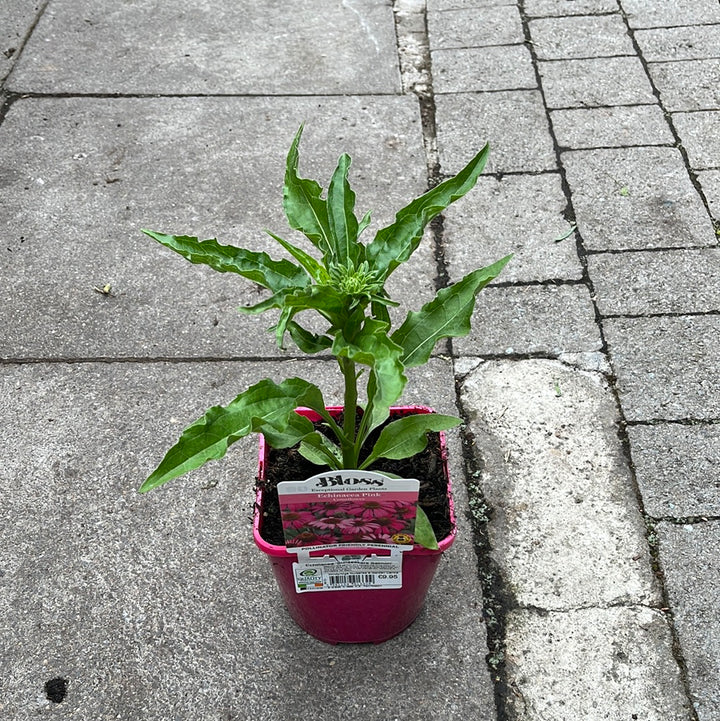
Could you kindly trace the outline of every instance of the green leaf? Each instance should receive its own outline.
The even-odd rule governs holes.
[[[265,232],[277,242],[301,264],[306,271],[316,282],[323,283],[329,281],[329,275],[323,266],[314,258],[300,248],[292,244],[266,229]]]
[[[331,251],[330,232],[327,205],[325,200],[321,198],[322,190],[321,186],[314,180],[300,178],[297,174],[299,159],[298,147],[303,130],[301,125],[292,143],[287,157],[283,196],[283,205],[287,219],[291,227],[304,233],[313,244],[322,252],[324,257],[328,257]]]
[[[201,466],[208,461],[222,458],[230,445],[255,430],[266,428],[277,433],[292,428],[295,421],[295,407],[302,406],[324,405],[321,392],[315,385],[298,378],[292,378],[277,384],[270,380],[261,381],[240,394],[226,406],[214,406],[184,431],[176,444],[169,450],[160,464],[141,486],[140,492],[146,492]]]
[[[347,154],[343,154],[339,159],[328,189],[327,207],[333,253],[333,261],[342,265],[348,265],[348,261],[356,266],[363,247],[357,242],[358,230],[358,222],[354,214],[355,194],[350,187],[347,176],[351,160]]]
[[[391,336],[392,340],[403,348],[402,361],[406,367],[417,367],[427,362],[437,341],[447,337],[459,337],[467,334],[470,330],[470,322],[477,293],[496,277],[512,256],[509,255],[488,267],[475,270],[456,283],[440,290],[434,299],[427,303],[417,312],[411,311],[402,325]]]
[[[284,304],[284,299],[290,290],[285,289],[253,305],[245,306],[240,306],[236,309],[239,313],[248,315],[259,314],[273,308],[282,308]]]
[[[427,433],[432,432],[437,432],[455,427],[461,423],[460,419],[456,417],[432,413],[407,415],[390,423],[384,427],[369,456],[363,462],[360,468],[365,468],[379,458],[400,459],[407,458],[423,451],[427,444]]]
[[[456,176],[445,181],[412,202],[398,212],[394,223],[378,231],[374,239],[366,248],[366,257],[373,269],[382,273],[385,278],[399,265],[409,259],[419,244],[425,227],[433,218],[448,207],[451,203],[460,198],[473,188],[486,163],[490,147],[486,144],[480,152]]]
[[[332,339],[324,335],[318,335],[302,327],[296,321],[292,320],[287,323],[287,330],[295,343],[302,352],[306,354],[313,354],[321,352],[331,347],[332,343]]]
[[[295,287],[306,287],[311,280],[305,271],[288,260],[284,259],[277,261],[270,258],[267,254],[219,244],[216,239],[199,240],[197,237],[168,235],[145,229],[142,232],[195,264],[205,264],[219,272],[234,272],[271,290],[275,293],[283,289]]]
[[[338,469],[342,467],[342,453],[339,447],[324,435],[316,431],[304,437],[300,445],[299,451],[302,456],[316,465],[329,466],[333,469]]]
[[[416,514],[414,540],[419,545],[431,550],[438,550],[439,548],[436,536],[428,518],[422,508],[418,504]]]
[[[357,233],[357,237],[359,238],[363,231],[367,228],[371,221],[371,211],[368,211],[359,222]]]
[[[254,418],[252,424],[252,432],[262,433],[270,446],[278,449],[291,447],[313,432],[314,427],[311,421],[305,417],[293,412],[277,426],[273,424],[266,418]]]

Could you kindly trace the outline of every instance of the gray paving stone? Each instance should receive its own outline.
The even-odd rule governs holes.
[[[612,0],[525,0],[525,11],[528,16],[559,16],[582,15],[597,13],[617,12],[617,3]]]
[[[716,220],[720,220],[720,171],[705,171],[697,174],[704,194],[708,202],[711,212]]]
[[[720,590],[720,522],[713,522],[679,527],[668,523],[658,523],[657,531],[660,542],[660,558],[674,615],[675,625],[685,659],[690,687],[700,721],[718,721],[720,717],[720,614],[717,601]]]
[[[493,560],[498,564],[512,599],[519,607],[566,611],[589,606],[619,604],[660,604],[659,589],[652,572],[644,525],[635,501],[632,481],[617,433],[617,411],[611,391],[601,375],[580,371],[556,361],[528,360],[483,362],[462,381],[461,399],[474,440],[473,447],[481,467],[483,492],[493,512],[489,527]]]
[[[487,8],[480,12],[477,6],[466,9],[427,13],[427,23],[431,49],[463,48],[502,45],[521,44],[525,39],[520,14],[516,5],[500,5]]]
[[[561,157],[566,170],[579,230],[587,247],[594,250],[643,249],[665,247],[707,246],[716,244],[716,237],[705,208],[691,182],[679,151],[675,148],[649,147],[570,151],[563,153]]]
[[[621,4],[631,26],[639,28],[644,27],[682,26],[720,22],[720,8],[714,0],[686,0],[682,3],[656,2],[652,0],[621,0]]]
[[[665,313],[687,313],[720,312],[720,249],[716,248],[659,251],[593,254],[588,256],[588,271],[595,290],[598,309],[602,315],[635,315]]]
[[[2,537],[1,541],[0,614],[13,622],[0,624],[0,655],[3,659],[2,718],[24,721],[58,711],[45,697],[42,684],[58,675],[69,679],[68,694],[59,711],[70,721],[105,718],[200,721],[211,718],[287,719],[298,721],[307,716],[307,707],[297,708],[295,694],[312,696],[317,704],[350,719],[410,718],[420,696],[432,718],[495,718],[493,692],[481,650],[485,645],[480,594],[462,481],[456,483],[460,536],[441,564],[421,617],[407,632],[382,646],[330,646],[314,640],[294,625],[284,610],[267,561],[253,546],[251,524],[257,448],[255,439],[241,439],[224,459],[143,497],[135,492],[138,485],[183,427],[212,403],[224,403],[244,387],[267,375],[279,380],[296,374],[323,384],[337,398],[340,390],[336,380],[328,378],[326,362],[281,363],[33,364],[0,368],[0,412],[7,442],[27,450],[5,458],[0,471]],[[449,363],[433,360],[407,398],[421,398],[446,412],[454,412],[453,374]],[[463,467],[458,435],[452,434],[450,450],[455,473]],[[332,674],[334,684],[315,685],[319,669]],[[426,645],[431,644],[438,669],[427,664]],[[278,676],[294,690],[291,697],[278,690]],[[357,694],[357,676],[363,675],[363,694]]]
[[[556,286],[525,286],[498,288],[491,287],[484,290],[477,301],[470,334],[453,342],[454,353],[461,355],[485,355],[539,353],[557,356],[566,353],[585,353],[600,350],[602,344],[595,321],[594,309],[586,287],[579,285],[560,285]]]
[[[517,0],[425,0],[425,2],[428,12],[464,9],[483,9],[493,7],[517,5]],[[418,1],[423,2],[423,0]]]
[[[0,81],[4,79],[9,72],[17,56],[18,51],[25,39],[26,36],[43,3],[31,0],[5,0],[0,6]]]
[[[435,50],[431,52],[433,75],[433,85],[435,93],[454,93],[478,91],[510,90],[536,88],[537,83],[529,51],[525,46],[519,45],[510,46]]]
[[[538,91],[516,91],[509,92],[439,95],[435,97],[440,159],[443,173],[450,174],[458,172],[467,160],[486,141],[490,143],[491,150],[486,172],[496,172],[556,170],[557,164],[542,98]]]
[[[357,210],[374,209],[374,229],[391,222],[397,210],[426,188],[426,170],[417,104],[413,97],[365,98],[317,98],[29,99],[15,102],[0,129],[4,170],[2,194],[3,262],[0,272],[0,297],[9,320],[0,340],[2,357],[225,357],[276,354],[267,317],[239,317],[235,307],[262,299],[257,287],[243,279],[194,266],[140,234],[139,227],[214,238],[282,256],[263,232],[264,227],[291,238],[282,213],[282,184],[286,151],[300,122],[307,120],[300,171],[327,184],[338,156],[347,150],[354,160],[351,176],[358,195]],[[427,300],[433,295],[435,268],[432,247],[425,243],[407,273],[394,273],[392,291],[415,307],[425,287]],[[104,297],[92,288],[111,284],[113,297]]]
[[[481,178],[475,191],[461,199],[446,211],[444,225],[445,255],[450,279],[457,280],[480,265],[486,265],[510,253],[514,254],[512,261],[504,269],[498,280],[505,282],[539,281],[553,279],[581,279],[582,269],[577,253],[573,235],[561,242],[555,242],[556,238],[563,236],[570,227],[563,216],[567,203],[558,173],[538,175],[505,175],[500,178],[490,177]]]
[[[539,63],[539,68],[548,108],[591,107],[613,105],[653,104],[656,100],[641,61],[635,57],[617,57],[615,58],[547,61]]]
[[[539,614],[533,611],[517,610],[509,614],[507,652],[511,691],[508,695],[509,704],[517,718],[532,720],[563,721],[571,719],[642,719],[646,721],[691,721],[693,717],[691,706],[685,695],[679,670],[672,653],[672,637],[667,623],[661,612],[638,606],[602,609],[592,608],[564,613]]]
[[[641,105],[600,108],[581,108],[551,111],[551,118],[557,141],[561,148],[570,148],[625,147],[639,145],[651,145],[674,144],[674,139],[661,108],[657,105]]]
[[[531,20],[529,26],[532,42],[539,60],[605,57],[628,55],[634,55],[634,49],[625,24],[619,14],[599,16],[579,16],[544,18]]]
[[[717,37],[720,32],[720,26],[716,25],[692,26],[637,30],[634,35],[645,59],[649,61],[661,61],[712,58],[720,57],[720,44]]]
[[[720,466],[720,425],[695,425],[661,424],[657,425],[632,425],[627,429],[630,442],[633,462],[646,513],[653,518],[682,518],[702,516],[720,516],[720,481],[717,470]]]
[[[715,169],[720,168],[720,110],[688,113],[675,113],[672,117],[683,146],[687,151],[690,164],[693,169]]]
[[[246,0],[229,4],[218,0],[206,0],[181,9],[133,3],[118,8],[114,0],[99,0],[90,6],[85,0],[67,0],[49,5],[9,81],[9,88],[17,92],[75,93],[290,94],[396,93],[401,90],[392,9],[384,0],[348,1],[329,5],[321,0],[309,0],[289,13],[281,2],[268,5]],[[338,62],[335,48],[340,45],[351,62]]]
[[[720,360],[720,315],[617,319],[608,319],[603,323],[611,360],[618,379],[618,390],[624,413],[628,421],[671,420],[693,419],[700,420],[720,419],[720,380],[716,371]]]
[[[649,71],[660,94],[660,99],[666,110],[672,111],[695,110],[720,110],[720,59],[704,59],[673,62],[655,63],[648,63]]]

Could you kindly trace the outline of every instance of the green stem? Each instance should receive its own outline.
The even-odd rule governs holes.
[[[344,403],[344,438],[342,444],[344,468],[355,468],[357,464],[357,455],[355,451],[355,419],[357,404],[357,376],[355,364],[352,360],[344,357],[338,359],[345,380]]]

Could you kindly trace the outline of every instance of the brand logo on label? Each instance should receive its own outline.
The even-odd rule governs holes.
[[[375,486],[382,487],[385,482],[381,479],[362,477],[343,477],[339,475],[335,476],[323,476],[317,479],[315,487],[324,488],[342,486]]]

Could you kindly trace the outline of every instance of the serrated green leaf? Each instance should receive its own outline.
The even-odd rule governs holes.
[[[427,433],[432,432],[437,432],[455,427],[461,423],[460,419],[456,417],[432,413],[405,416],[393,421],[384,427],[369,456],[363,462],[360,468],[365,468],[379,458],[398,459],[407,458],[423,451],[427,444]]]
[[[218,243],[216,239],[200,240],[196,237],[169,235],[145,229],[145,234],[184,257],[192,263],[207,265],[219,272],[231,272],[236,273],[271,290],[275,293],[283,289],[295,287],[306,287],[310,282],[310,278],[305,271],[288,260],[274,260],[264,252],[257,252]]]
[[[355,195],[350,186],[347,177],[351,161],[347,154],[343,154],[339,159],[328,189],[327,207],[329,224],[331,233],[330,240],[332,245],[334,262],[343,265],[351,264],[355,265],[359,262],[361,252],[364,248],[357,242],[358,230],[358,222],[354,214]]]
[[[302,352],[308,354],[315,354],[324,351],[331,347],[332,343],[332,339],[324,335],[318,335],[302,327],[296,321],[292,320],[287,323],[287,330],[295,343]]]
[[[265,232],[277,242],[301,264],[306,271],[316,282],[325,283],[329,281],[329,275],[323,266],[314,258],[300,248],[292,244],[266,229]]]
[[[311,407],[322,402],[322,394],[316,386],[300,378],[292,378],[277,384],[270,380],[261,381],[240,394],[226,406],[214,406],[184,431],[178,441],[167,453],[159,465],[141,486],[140,492],[146,492],[201,466],[208,461],[222,458],[230,445],[259,427],[266,427],[279,433],[294,424],[295,408],[303,405]],[[263,424],[258,424],[258,419],[262,420]]]
[[[303,130],[301,125],[292,143],[287,157],[283,196],[283,205],[286,216],[291,227],[305,234],[312,243],[322,252],[323,256],[327,258],[331,252],[330,231],[328,216],[327,203],[321,196],[322,188],[316,181],[309,179],[303,179],[298,176],[299,151],[298,149]]]
[[[300,445],[299,450],[300,454],[315,465],[328,466],[333,469],[338,469],[342,467],[342,453],[339,447],[322,434],[316,431],[304,437]]]
[[[391,336],[392,340],[403,348],[402,361],[406,367],[414,367],[422,365],[428,360],[437,341],[447,337],[459,337],[467,334],[470,330],[470,322],[477,293],[496,277],[512,256],[508,256],[487,267],[475,270],[456,283],[440,290],[434,299],[427,303],[417,312],[411,311],[402,325]]]
[[[413,201],[397,213],[394,223],[378,231],[374,239],[366,248],[366,257],[373,270],[382,273],[384,279],[399,265],[409,259],[417,247],[427,224],[437,215],[473,188],[486,163],[490,147],[486,144],[480,152],[455,176],[445,181]]]
[[[418,504],[416,511],[414,539],[417,544],[431,550],[438,550],[439,547],[436,536],[428,518],[422,508]]]

